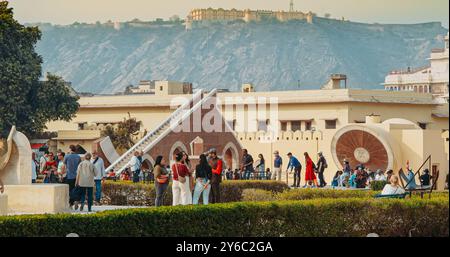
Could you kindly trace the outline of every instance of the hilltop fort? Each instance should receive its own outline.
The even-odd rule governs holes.
[[[306,20],[308,24],[313,24],[313,18],[317,15],[310,11],[306,13],[304,12],[294,10],[294,5],[292,0],[290,0],[290,6],[289,11],[258,10],[249,10],[251,9],[239,10],[235,9],[227,10],[222,8],[216,9],[211,8],[203,9],[195,9],[191,10],[185,21],[185,25],[187,30],[192,29],[192,24],[195,22],[225,21],[234,21],[241,20],[247,22],[258,22],[263,20],[274,19],[283,22],[293,20]]]

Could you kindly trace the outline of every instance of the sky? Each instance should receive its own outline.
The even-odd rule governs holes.
[[[209,7],[231,9],[231,8],[242,9],[289,10],[289,0],[9,0],[10,4],[14,9],[16,19],[23,23],[48,22],[55,24],[70,24],[76,21],[92,23],[97,21],[104,22],[108,20],[119,21],[128,21],[136,18],[146,21],[162,18],[166,19],[173,15],[177,15],[183,18],[194,8],[205,8]],[[328,12],[332,17],[337,18],[343,17],[351,21],[374,23],[398,23],[405,24],[437,21],[442,22],[443,26],[448,28],[449,20],[449,0],[294,0],[294,6],[296,10],[311,11],[321,16]]]

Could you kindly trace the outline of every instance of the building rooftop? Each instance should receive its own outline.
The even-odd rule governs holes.
[[[407,104],[436,105],[440,104],[434,100],[431,94],[417,93],[413,92],[401,91],[369,90],[357,89],[332,89],[328,90],[304,90],[282,91],[250,92],[246,93],[240,92],[219,92],[218,96],[223,103],[227,97],[240,97],[244,98],[249,97],[277,97],[280,104],[311,103],[331,103],[350,102],[373,103]],[[79,101],[81,108],[106,108],[129,107],[168,107],[171,105],[178,105],[183,103],[183,99],[191,95],[176,95],[158,96],[149,94],[147,95],[113,95],[103,96],[81,97]]]

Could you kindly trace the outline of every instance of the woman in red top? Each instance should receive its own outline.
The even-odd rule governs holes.
[[[190,174],[189,170],[186,165],[182,163],[183,156],[182,152],[176,155],[176,163],[172,165],[171,169],[173,174],[172,192],[173,198],[173,205],[185,205],[192,204],[192,195],[190,189],[190,181],[189,183]]]
[[[45,162],[45,167],[44,171],[46,176],[45,181],[47,183],[56,183],[57,163],[55,159],[54,158],[54,154],[50,152],[48,155],[48,159],[46,163]]]
[[[305,179],[307,185],[311,185],[313,182],[316,187],[318,186],[317,181],[317,179],[314,172],[314,164],[309,155],[307,152],[304,153],[306,166]]]

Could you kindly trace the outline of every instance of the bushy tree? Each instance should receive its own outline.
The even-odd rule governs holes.
[[[77,102],[78,97],[61,78],[47,73],[47,81],[40,81],[42,59],[35,51],[35,45],[41,37],[41,33],[37,27],[26,27],[16,21],[13,16],[12,8],[8,8],[8,1],[0,1],[0,137],[5,137],[14,124],[18,130],[30,136],[34,134],[42,131],[45,127],[46,122],[59,119],[69,121],[75,114],[79,107]]]
[[[134,118],[129,117],[128,119],[125,119],[116,126],[118,127],[108,126],[102,131],[102,136],[109,136],[115,148],[119,151],[127,150],[132,147],[135,143],[132,137],[138,135],[142,123]]]

